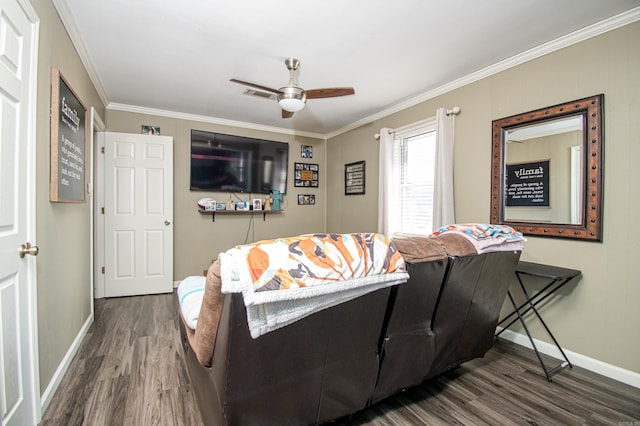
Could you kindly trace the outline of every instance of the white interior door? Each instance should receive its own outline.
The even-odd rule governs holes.
[[[30,244],[35,243],[34,195],[35,191],[35,163],[33,155],[35,144],[35,78],[37,43],[37,18],[30,5],[16,0],[0,0],[0,318],[0,411],[3,425],[35,425],[39,416],[39,402],[37,380],[37,357],[35,299],[35,260],[32,256],[37,255],[37,247],[28,248]]]
[[[173,292],[173,141],[171,137],[106,132],[104,136],[105,148],[105,221],[105,296],[110,297]]]

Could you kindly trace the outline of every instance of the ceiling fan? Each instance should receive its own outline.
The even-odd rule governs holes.
[[[355,94],[355,90],[351,87],[339,87],[305,90],[300,87],[296,77],[296,72],[300,66],[300,61],[295,58],[287,58],[284,62],[290,73],[290,78],[287,85],[279,89],[275,89],[257,84],[236,79],[230,79],[230,81],[264,91],[277,94],[277,100],[282,110],[282,118],[288,118],[293,117],[294,113],[303,109],[307,99],[312,99],[336,97],[351,95]]]

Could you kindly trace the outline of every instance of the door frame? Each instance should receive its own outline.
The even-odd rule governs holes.
[[[93,183],[93,197],[91,209],[92,231],[91,257],[92,261],[91,270],[93,271],[92,276],[91,288],[92,300],[99,298],[104,298],[105,292],[105,278],[101,268],[105,265],[104,240],[104,216],[100,210],[104,205],[104,155],[101,154],[104,147],[104,134],[106,127],[99,115],[92,110],[92,151],[91,149],[93,171],[92,175]]]
[[[105,217],[102,210],[105,205],[105,159],[104,152],[106,127],[97,113],[93,116],[95,128],[92,131],[93,144],[92,155],[92,167],[94,167],[93,178],[93,199],[92,206],[93,212],[92,216],[93,242],[92,246],[93,254],[91,257],[93,261],[92,269],[93,273],[93,281],[91,285],[92,289],[93,299],[105,298],[106,294],[105,279],[105,275],[102,268],[105,266]],[[175,212],[173,212],[171,221],[174,222]],[[174,280],[174,289],[176,284]],[[175,137],[173,143],[175,145]]]

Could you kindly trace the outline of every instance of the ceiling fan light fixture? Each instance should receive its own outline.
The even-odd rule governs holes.
[[[306,96],[303,90],[297,87],[284,87],[280,89],[281,93],[278,96],[278,102],[281,108],[286,111],[291,112],[297,112],[303,109],[305,105],[306,101]]]
[[[300,61],[295,58],[286,58],[285,64],[290,73],[290,78],[287,85],[278,89],[232,78],[230,81],[235,83],[245,85],[255,90],[262,91],[266,98],[269,93],[277,95],[276,98],[282,110],[282,118],[285,119],[292,117],[295,113],[303,109],[305,106],[307,99],[312,99],[331,98],[356,94],[352,87],[333,87],[305,90],[300,87],[296,77],[296,73],[300,66]]]

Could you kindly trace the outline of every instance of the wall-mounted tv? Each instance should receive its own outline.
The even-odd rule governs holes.
[[[287,143],[195,130],[191,130],[191,154],[190,189],[198,191],[240,192],[269,194],[274,189],[286,194],[289,145]]]

